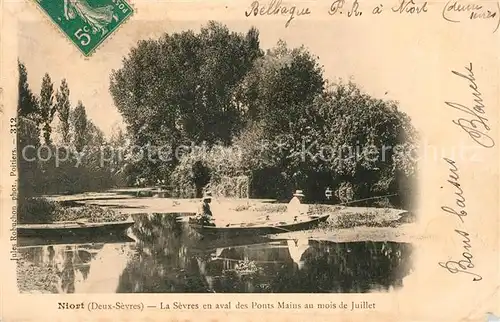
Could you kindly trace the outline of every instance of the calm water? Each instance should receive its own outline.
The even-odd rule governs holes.
[[[60,291],[68,293],[116,293],[217,292],[284,292],[288,293],[311,292],[352,292],[361,293],[373,290],[386,290],[390,287],[399,287],[410,269],[411,244],[384,242],[356,242],[344,243],[318,242],[303,240],[223,240],[214,242],[203,240],[184,223],[179,223],[173,215],[135,216],[136,223],[130,234],[133,239],[123,239],[75,244],[48,245],[19,248],[26,259],[38,266],[51,266],[56,273]]]

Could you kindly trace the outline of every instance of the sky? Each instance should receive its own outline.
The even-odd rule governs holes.
[[[18,12],[21,17],[18,27],[18,56],[28,69],[28,80],[32,89],[38,93],[43,75],[48,71],[57,89],[62,78],[66,78],[70,88],[70,99],[74,107],[79,99],[85,104],[89,118],[108,136],[116,126],[123,126],[122,119],[114,104],[108,89],[111,70],[122,67],[122,59],[140,39],[157,38],[164,33],[173,33],[188,29],[196,30],[210,20],[216,20],[227,25],[232,31],[245,32],[253,25],[260,30],[261,47],[265,49],[274,46],[280,38],[285,40],[290,47],[305,45],[313,54],[318,56],[326,78],[333,80],[340,78],[353,80],[368,93],[377,97],[399,101],[402,110],[412,116],[416,127],[434,121],[423,118],[419,110],[425,97],[437,97],[440,84],[431,78],[432,72],[440,63],[439,47],[443,45],[430,35],[438,35],[439,31],[427,29],[429,25],[416,21],[406,20],[402,28],[394,28],[394,21],[378,20],[375,25],[371,19],[355,21],[341,18],[335,19],[323,12],[315,17],[297,17],[285,28],[286,17],[245,17],[246,6],[231,4],[208,7],[195,1],[170,3],[159,1],[154,5],[146,6],[144,1],[134,2],[136,13],[97,49],[96,53],[90,58],[84,58],[72,43],[32,5],[19,3]]]

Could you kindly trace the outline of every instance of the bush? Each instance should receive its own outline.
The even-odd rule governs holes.
[[[127,219],[129,215],[121,214],[114,210],[110,209],[103,208],[99,206],[91,205],[87,205],[82,207],[76,208],[65,208],[59,207],[55,212],[53,216],[53,221],[69,221],[84,220],[87,222],[104,222],[123,221]]]
[[[261,206],[256,208],[255,211],[261,212],[264,213],[285,213],[287,209],[287,204],[265,204]]]
[[[45,198],[24,198],[19,204],[18,218],[19,222],[25,224],[46,223],[50,223],[62,221],[67,221],[84,220],[88,222],[105,222],[122,221],[127,219],[129,215],[121,214],[111,209],[107,209],[93,205],[78,207],[68,208],[60,206],[57,202],[50,201]]]
[[[337,211],[341,209],[341,207],[339,206],[328,205],[322,204],[313,204],[309,205],[309,214],[317,215],[328,214],[332,214]]]
[[[18,205],[18,221],[21,223],[48,223],[53,221],[53,217],[55,212],[59,207],[57,203],[48,200],[44,198],[30,197],[32,198],[20,198]]]
[[[215,145],[209,148],[203,145],[194,149],[181,157],[179,163],[176,167],[171,176],[172,181],[180,191],[195,191],[198,198],[201,197],[203,188],[209,188],[214,196],[235,197],[248,197],[248,188],[249,184],[247,175],[245,177],[241,164],[242,161],[240,152],[238,148]]]

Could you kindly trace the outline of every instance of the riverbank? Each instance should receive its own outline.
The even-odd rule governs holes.
[[[354,207],[350,207],[323,205],[310,205],[310,213],[318,215],[321,214],[330,214],[327,222],[320,224],[317,228],[310,230],[278,234],[269,237],[276,239],[308,239],[320,241],[341,242],[353,242],[362,241],[385,242],[385,241],[410,243],[426,237],[420,234],[417,227],[415,214],[404,210],[388,208]],[[258,214],[261,216],[268,214],[278,218],[287,205],[277,204],[271,205],[262,205],[242,211],[249,216],[254,216]]]
[[[108,222],[126,220],[132,216],[156,213],[177,213],[190,215],[197,212],[200,200],[194,199],[183,199],[148,197],[136,197],[125,194],[111,193],[88,193],[71,196],[54,196],[48,197],[42,202],[35,203],[37,209],[31,209],[31,213],[27,216],[30,221],[39,223],[44,222],[72,221],[89,222]],[[315,229],[307,231],[283,234],[279,234],[279,238],[288,238],[305,237],[318,240],[343,241],[410,241],[420,237],[413,232],[417,231],[414,227],[416,219],[414,215],[404,210],[388,208],[349,207],[319,204],[311,204],[308,211],[314,215],[329,214],[328,221]],[[283,203],[276,203],[272,200],[246,199],[233,199],[215,198],[211,206],[217,225],[224,226],[228,223],[252,221],[267,216],[278,218],[285,214],[287,205]]]
[[[19,214],[18,220],[19,224],[43,224],[59,222],[67,222],[71,221],[92,223],[99,222],[110,222],[126,220],[129,216],[128,214],[124,214],[119,211],[108,209],[95,205],[79,205],[75,207],[68,207],[64,206],[60,203],[49,200],[45,198],[29,198],[20,202],[18,214]]]
[[[50,196],[32,199],[37,202],[29,202],[26,207],[20,209],[29,220],[40,220],[51,212],[54,221],[87,219],[91,222],[101,220],[106,221],[121,220],[129,215],[159,213],[186,213],[190,214],[198,212],[199,199],[187,199],[144,197],[134,197],[126,194],[110,193],[87,193],[68,196]],[[391,225],[395,221],[399,220],[402,214],[409,214],[405,211],[400,209],[361,207],[347,207],[334,205],[316,204],[311,204],[308,211],[312,214],[330,214],[329,221],[334,228],[346,228],[364,225],[382,227]],[[251,220],[255,218],[267,215],[278,216],[286,212],[287,204],[274,202],[274,200],[254,199],[216,198],[210,204],[215,217],[222,222],[227,221]]]
[[[49,220],[56,221],[86,220],[90,222],[124,220],[130,215],[139,215],[157,213],[169,213],[192,214],[198,212],[199,200],[195,199],[182,199],[145,197],[139,198],[126,195],[115,195],[107,193],[94,193],[69,196],[53,196],[44,198],[22,209],[24,218],[33,221]],[[360,207],[347,207],[334,205],[312,204],[309,207],[309,213],[314,215],[327,214],[331,215],[328,221],[330,228],[349,228],[364,225],[372,227],[388,227],[393,226],[403,217],[407,219],[409,213],[400,209]],[[252,199],[217,199],[211,203],[211,208],[215,218],[219,223],[232,222],[243,222],[250,221],[266,216],[279,217],[286,212],[287,204],[283,203],[276,203],[272,200]]]

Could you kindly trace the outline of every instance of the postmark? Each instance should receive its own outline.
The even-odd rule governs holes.
[[[35,1],[39,6],[71,41],[85,56],[89,56],[114,32],[122,25],[124,21],[134,13],[134,10],[126,0],[64,0],[60,1],[42,0]]]

